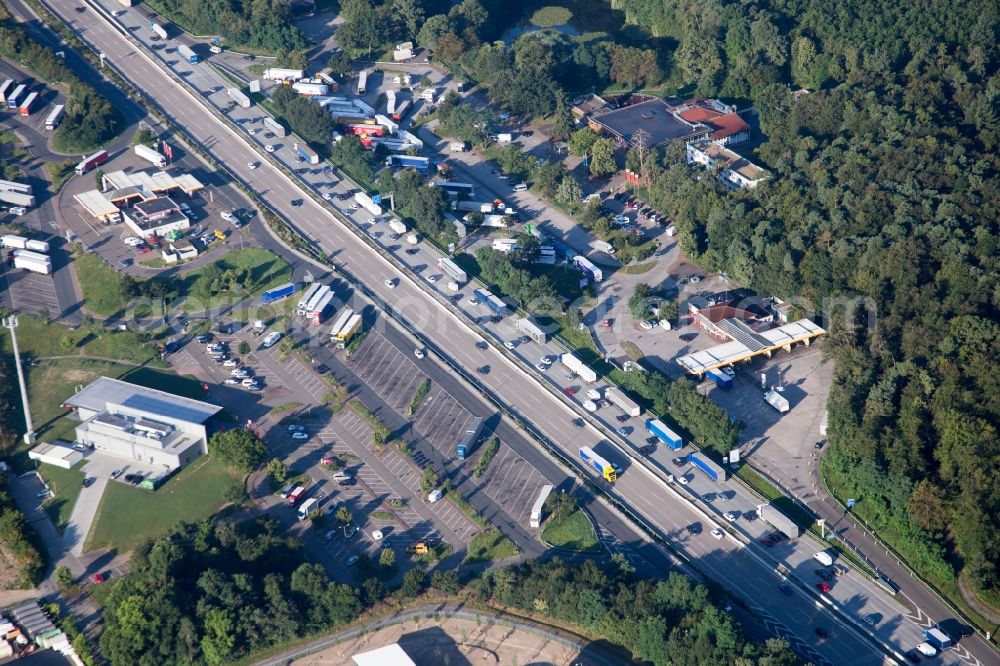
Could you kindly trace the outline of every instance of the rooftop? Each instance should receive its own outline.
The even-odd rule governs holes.
[[[159,197],[147,200],[135,205],[134,209],[141,212],[146,215],[152,215],[173,210],[179,210],[179,206],[174,201],[168,197]]]
[[[687,140],[706,135],[711,131],[709,127],[687,121],[674,115],[670,106],[661,99],[653,99],[615,110],[591,118],[591,121],[616,136],[628,141],[641,129],[649,134],[648,147],[657,147],[674,141]]]
[[[392,644],[366,652],[353,655],[352,659],[357,666],[416,666],[416,664],[398,644]]]
[[[92,215],[95,217],[102,217],[114,214],[120,211],[104,194],[97,190],[84,191],[74,195],[74,199]]]
[[[691,374],[700,375],[709,370],[747,360],[757,355],[771,352],[796,343],[805,343],[827,332],[807,318],[766,331],[760,332],[754,331],[741,322],[727,319],[726,332],[733,340],[707,349],[677,358],[676,362],[687,372]]]
[[[72,396],[64,401],[64,405],[76,408],[81,408],[95,412],[105,412],[109,405],[119,405],[143,412],[151,416],[158,415],[191,423],[202,424],[221,410],[220,406],[137,385],[107,377],[100,377]]]
[[[714,140],[722,139],[737,133],[751,130],[750,126],[736,113],[731,111],[726,106],[721,111],[717,104],[706,104],[702,100],[678,111],[678,115],[689,122],[705,124],[714,129],[710,137]]]

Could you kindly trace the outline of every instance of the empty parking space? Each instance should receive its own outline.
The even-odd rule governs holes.
[[[499,451],[489,467],[483,486],[484,491],[509,515],[517,522],[526,522],[530,515],[531,509],[541,489],[548,481],[530,464],[505,444],[501,442]]]
[[[349,360],[349,364],[357,375],[379,393],[380,397],[396,410],[403,410],[409,404],[422,381],[426,378],[409,358],[379,334],[371,332],[359,350]]]
[[[61,312],[52,276],[35,273],[24,270],[8,270],[5,275],[9,293],[9,299],[14,310],[22,312],[35,313],[46,311],[53,317],[57,317]]]

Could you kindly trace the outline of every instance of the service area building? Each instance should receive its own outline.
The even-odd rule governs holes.
[[[74,410],[81,422],[75,430],[76,441],[109,455],[171,470],[187,465],[207,452],[207,422],[220,411],[222,407],[208,403],[102,376],[63,402],[63,407]]]
[[[156,197],[136,204],[124,212],[124,222],[140,239],[151,235],[164,236],[174,231],[183,231],[191,227],[189,219],[182,211],[179,206],[169,197]]]

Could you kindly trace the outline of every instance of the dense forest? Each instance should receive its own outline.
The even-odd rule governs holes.
[[[290,52],[302,49],[306,46],[306,41],[297,26],[293,23],[289,3],[282,0],[146,0],[145,4],[176,23],[185,30],[196,36],[222,36],[229,47],[246,47],[287,57]]]
[[[997,44],[1000,10],[997,3],[795,0],[690,3],[677,0],[612,0],[627,22],[650,31],[645,43],[616,43],[623,35],[572,37],[552,31],[526,33],[510,44],[495,42],[501,31],[536,8],[466,0],[445,10],[412,0],[373,4],[347,1],[355,15],[387,18],[372,29],[350,28],[348,48],[376,47],[401,37],[413,37],[462,76],[483,85],[508,109],[537,117],[553,115],[573,95],[625,84],[670,94],[715,95],[760,112],[758,143],[741,151],[772,173],[771,183],[751,193],[730,193],[684,166],[682,146],[645,160],[645,193],[651,203],[676,221],[683,250],[710,271],[725,271],[742,284],[801,303],[801,313],[818,317],[831,331],[825,350],[837,365],[829,406],[831,449],[824,459],[824,474],[838,496],[860,499],[855,509],[922,574],[947,587],[960,571],[986,598],[1000,599],[1000,382],[990,363],[1000,351],[997,149],[1000,142],[1000,81]]]
[[[802,663],[783,639],[772,639],[763,644],[746,641],[733,617],[713,605],[707,588],[678,573],[672,573],[665,579],[648,579],[637,581],[614,566],[601,566],[590,560],[571,564],[556,558],[546,563],[531,561],[516,566],[489,571],[470,586],[480,600],[539,614],[576,625],[626,647],[641,659],[657,665],[686,664],[739,664],[743,666],[790,666]]]
[[[67,98],[63,120],[53,134],[52,143],[57,150],[68,152],[84,151],[98,147],[116,136],[116,126],[119,132],[124,129],[124,122],[119,111],[92,87],[79,79],[51,49],[38,43],[20,26],[12,20],[5,7],[0,3],[0,56],[22,66],[40,78],[42,82],[62,85],[66,90]]]

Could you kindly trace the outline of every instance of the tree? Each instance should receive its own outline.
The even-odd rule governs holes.
[[[377,578],[372,577],[365,580],[363,585],[364,597],[368,604],[371,605],[387,597],[388,591],[384,583]]]
[[[247,429],[242,428],[213,433],[209,441],[209,453],[220,460],[221,462],[242,472],[247,473],[256,469],[263,463],[267,453],[267,449],[263,442]]]
[[[571,154],[581,156],[589,153],[593,145],[600,137],[598,134],[589,128],[585,127],[572,133],[569,139],[568,146]]]
[[[565,174],[559,184],[554,197],[563,204],[575,204],[581,201],[583,197],[583,191],[581,186],[577,179],[571,174]]]
[[[416,39],[420,28],[424,22],[425,16],[425,11],[421,4],[420,0],[393,0],[392,7],[394,16],[402,23],[405,28],[405,36],[410,39]]]
[[[606,138],[600,138],[595,141],[591,147],[589,169],[591,174],[598,177],[610,175],[618,171],[614,154],[615,148],[615,144],[613,140]]]
[[[438,46],[438,41],[445,33],[449,32],[449,25],[447,16],[440,14],[429,17],[420,28],[417,37],[417,43],[422,47],[436,51]]]
[[[431,577],[431,586],[448,595],[454,595],[458,593],[461,588],[461,585],[457,573],[451,570],[447,571],[435,570]]]
[[[266,470],[268,475],[277,483],[283,483],[288,479],[289,469],[279,458],[274,458],[268,462]]]
[[[249,342],[245,341],[241,341],[238,348],[238,352],[242,355],[246,355],[250,353],[251,349]]]
[[[380,565],[385,568],[393,568],[396,564],[396,558],[395,551],[390,548],[383,548],[380,554],[379,561]]]
[[[353,62],[348,53],[343,50],[338,50],[330,56],[327,62],[327,68],[331,70],[331,74],[335,76],[348,76],[354,71]]]
[[[68,567],[61,565],[56,568],[54,574],[57,586],[61,592],[68,592],[73,590],[77,587],[72,573]]]
[[[372,49],[388,42],[388,23],[376,8],[370,5],[359,3],[355,14],[350,21],[343,24],[337,31],[338,41],[343,48],[358,52],[363,52],[370,54]]]
[[[400,590],[404,597],[413,597],[419,595],[424,589],[426,585],[426,573],[423,569],[415,568],[405,572]]]
[[[440,481],[439,476],[435,470],[432,467],[428,466],[424,468],[420,482],[420,486],[423,494],[426,495],[428,494],[437,487]]]
[[[564,95],[557,95],[555,116],[551,134],[556,138],[565,140],[569,138],[575,129],[575,120],[569,105]]]
[[[342,505],[337,509],[336,513],[336,517],[339,522],[344,525],[350,525],[353,521],[353,516],[349,509],[346,505]]]

